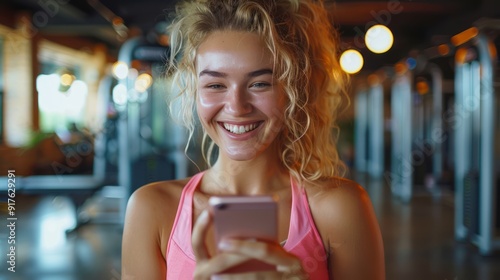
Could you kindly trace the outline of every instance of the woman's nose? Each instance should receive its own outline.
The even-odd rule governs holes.
[[[244,87],[235,86],[228,92],[226,104],[226,108],[229,113],[236,115],[242,115],[251,112],[252,106],[250,102],[248,93]]]

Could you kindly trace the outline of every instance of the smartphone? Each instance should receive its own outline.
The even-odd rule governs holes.
[[[209,199],[209,203],[213,216],[214,232],[216,245],[224,239],[253,239],[274,242],[278,241],[277,199],[273,196],[214,196]],[[223,273],[239,273],[253,271],[263,271],[276,270],[276,267],[258,260],[251,260],[229,269]]]

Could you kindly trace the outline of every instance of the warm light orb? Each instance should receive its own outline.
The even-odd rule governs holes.
[[[472,27],[468,29],[463,31],[458,34],[454,35],[451,39],[451,41],[454,46],[458,46],[463,44],[469,41],[473,38],[477,36],[479,34],[479,30],[475,27]]]
[[[129,70],[127,64],[123,62],[118,61],[113,64],[112,72],[114,76],[118,79],[124,79],[127,77]]]
[[[365,35],[365,42],[368,49],[374,53],[380,54],[388,51],[392,47],[394,40],[393,34],[388,27],[378,24],[380,25],[375,25],[369,28]]]
[[[352,74],[359,72],[363,66],[364,62],[363,58],[361,54],[361,53],[356,50],[352,49],[351,49],[344,51],[341,56],[340,59],[341,68],[347,73]]]
[[[147,73],[141,73],[137,78],[134,85],[136,91],[139,92],[145,92],[151,85],[153,81],[152,76]]]
[[[429,84],[424,80],[419,80],[416,84],[415,89],[416,87],[417,92],[421,95],[427,94],[429,91]]]
[[[66,86],[68,87],[72,85],[72,84],[75,79],[75,77],[73,75],[66,73],[62,75],[61,74],[60,81],[61,85]]]
[[[450,49],[448,45],[446,44],[442,44],[438,46],[438,53],[443,56],[448,55],[450,53]]]

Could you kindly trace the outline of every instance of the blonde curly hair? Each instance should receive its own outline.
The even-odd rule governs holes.
[[[179,93],[173,101],[181,107],[173,117],[188,127],[191,139],[195,129],[196,85],[197,81],[195,63],[197,48],[211,32],[224,30],[253,32],[261,36],[274,57],[276,78],[287,96],[287,106],[281,117],[286,127],[276,140],[281,144],[280,159],[297,181],[313,183],[324,178],[344,175],[346,169],[337,152],[336,145],[338,130],[336,124],[337,114],[344,99],[348,80],[347,75],[341,70],[338,59],[338,36],[329,19],[327,11],[321,1],[293,0],[200,0],[185,2],[177,6],[175,17],[169,29],[170,33],[171,51],[167,71]],[[209,167],[214,144],[204,131],[202,149]]]

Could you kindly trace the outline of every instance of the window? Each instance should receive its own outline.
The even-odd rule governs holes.
[[[36,80],[36,87],[38,94],[38,99],[40,122],[40,130],[43,132],[53,132],[59,130],[65,130],[73,125],[80,126],[84,125],[83,120],[88,91],[87,84],[79,79],[76,69],[70,69],[50,63],[41,63],[41,71]]]
[[[86,118],[89,112],[89,90],[92,90],[92,83],[89,79],[89,72],[98,72],[92,64],[93,59],[92,55],[78,50],[74,50],[57,44],[46,41],[42,41],[40,45],[40,51],[38,55],[41,70],[36,79],[36,90],[38,94],[39,118],[40,131],[46,133],[61,131],[66,131],[73,127],[87,127]]]

